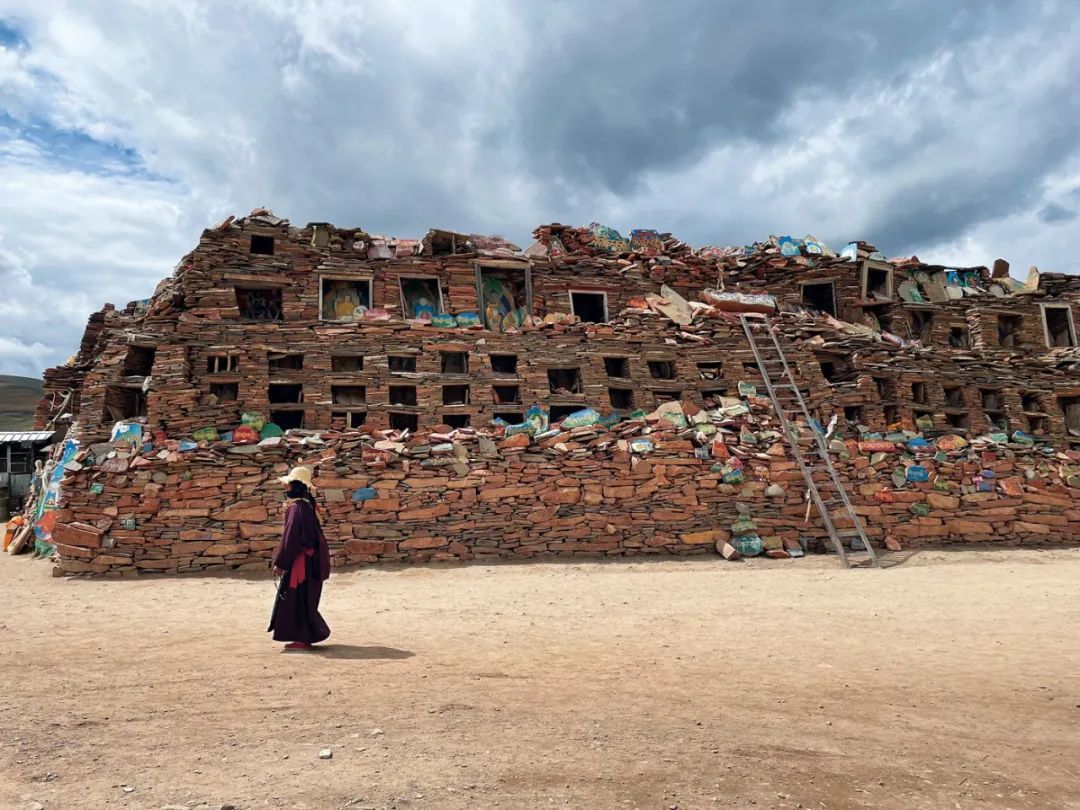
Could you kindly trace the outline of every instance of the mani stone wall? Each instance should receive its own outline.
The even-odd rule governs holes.
[[[336,567],[376,563],[653,555],[714,555],[742,514],[749,517],[770,550],[798,547],[801,537],[812,552],[823,548],[823,533],[815,517],[805,523],[805,488],[795,464],[775,446],[746,458],[741,483],[723,483],[715,460],[698,458],[691,442],[661,429],[651,435],[656,450],[646,455],[597,450],[568,439],[529,446],[527,435],[515,436],[477,450],[459,445],[439,466],[428,466],[348,440],[316,449],[291,446],[201,449],[169,462],[138,458],[125,465],[111,459],[66,475],[55,535],[61,572],[126,576],[144,572],[265,570],[281,526],[281,489],[274,479],[296,463],[316,465],[322,514]],[[1080,480],[1071,467],[1036,450],[958,451],[920,460],[930,480],[897,487],[891,477],[903,461],[897,453],[863,454],[851,441],[848,458],[837,463],[874,545],[910,548],[932,543],[1056,544],[1080,542]]]

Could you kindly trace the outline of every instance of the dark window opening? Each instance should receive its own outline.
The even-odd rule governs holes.
[[[887,269],[880,269],[867,266],[865,270],[865,298],[886,301],[892,299],[891,271]]]
[[[407,319],[430,321],[435,315],[444,312],[438,278],[426,277],[424,278],[400,278],[399,283],[403,316]]]
[[[524,423],[524,417],[522,412],[495,412],[492,419],[501,420],[506,423],[512,425],[520,424]],[[554,422],[553,416],[548,417]]]
[[[236,288],[235,292],[239,314],[242,319],[260,321],[283,321],[282,288]]]
[[[261,255],[274,255],[274,238],[270,236],[254,234],[250,235],[250,253]]]
[[[279,354],[273,353],[268,356],[269,371],[302,370],[303,366],[304,355],[300,354]]]
[[[502,332],[522,326],[530,314],[532,306],[529,269],[525,268],[519,270],[507,268],[489,268],[479,267],[477,273],[478,297],[480,301],[484,325],[487,329],[497,332]]]
[[[513,386],[493,386],[493,400],[495,404],[521,404],[520,386]]]
[[[303,401],[302,384],[271,383],[268,389],[268,399],[271,404],[294,403],[299,403]]]
[[[1071,436],[1080,437],[1080,397],[1059,397],[1058,400],[1060,409],[1064,417],[1066,429]]]
[[[703,400],[707,407],[713,408],[721,406],[721,399],[728,396],[728,389],[716,389],[712,390],[704,390],[701,392]]]
[[[910,312],[911,334],[911,338],[920,341],[925,345],[931,342],[934,320],[933,313],[919,310],[914,310]]]
[[[603,360],[606,374],[611,377],[628,378],[630,375],[628,358],[622,357],[604,357]]]
[[[608,321],[606,295],[602,293],[577,292],[570,292],[571,306],[572,311],[582,322],[603,323]]]
[[[948,413],[946,417],[947,424],[952,428],[960,430],[968,430],[970,427],[970,415],[967,413]]]
[[[622,410],[633,410],[634,406],[634,391],[630,389],[609,388],[608,391],[610,404],[614,408]]]
[[[441,373],[446,374],[467,374],[469,370],[469,357],[467,353],[461,352],[440,352],[440,363]]]
[[[885,378],[873,377],[872,379],[879,399],[884,400],[889,399],[890,387],[889,381]]]
[[[980,394],[983,411],[998,411],[1003,408],[1000,391],[993,389],[980,389]]]
[[[332,424],[336,429],[351,428],[357,428],[363,425],[366,421],[367,413],[363,411],[347,411],[345,412],[333,412],[331,415]]]
[[[217,398],[218,403],[230,403],[238,401],[238,383],[212,383],[210,386],[210,394]]]
[[[418,429],[419,419],[417,414],[394,412],[390,412],[389,417],[390,429],[415,431]]]
[[[156,349],[151,347],[129,346],[123,368],[123,376],[138,376],[145,377],[150,375],[156,354]]]
[[[806,284],[802,286],[802,303],[806,306],[835,317],[836,312],[833,281],[820,283]]]
[[[581,406],[568,405],[570,406],[551,405],[550,408],[549,419],[550,423],[555,423],[580,410]]]
[[[743,375],[747,377],[762,377],[760,368],[756,361],[744,361],[742,364]]]
[[[899,421],[899,410],[897,406],[893,405],[885,405],[883,408],[884,421],[887,426],[895,424]]]
[[[515,374],[517,371],[517,355],[500,355],[492,354],[490,357],[491,368],[494,373],[507,374]]]
[[[559,368],[557,369],[549,369],[547,373],[550,392],[557,394],[578,394],[582,392],[582,386],[579,368]]]
[[[820,361],[819,363],[821,371],[826,380],[831,383],[836,382],[840,379],[840,373],[836,363],[829,361]]]
[[[914,403],[924,405],[929,404],[926,382],[912,382],[912,398]]]
[[[129,420],[147,416],[147,402],[146,397],[141,388],[117,386],[107,386],[105,396],[104,414],[106,423],[111,422]]]
[[[1077,343],[1070,316],[1070,310],[1065,307],[1046,307],[1043,311],[1049,347],[1075,347]]]
[[[959,326],[950,327],[948,343],[951,348],[966,349],[970,349],[970,339],[967,327]]]
[[[676,362],[668,360],[653,360],[647,362],[648,367],[651,377],[655,379],[676,379]]]
[[[1010,348],[1018,348],[1021,344],[1022,316],[1016,315],[998,315],[998,342],[1001,347]]]
[[[366,386],[331,386],[331,398],[333,404],[348,405],[361,405],[366,403]]]
[[[283,430],[302,429],[304,425],[305,412],[302,410],[275,410],[270,413],[272,423],[276,425]]]
[[[1026,416],[1029,427],[1029,431],[1033,434],[1042,434],[1046,431],[1047,420],[1047,416],[1032,415]]]
[[[1029,392],[1021,393],[1022,410],[1027,413],[1040,413],[1043,411],[1040,394]]]
[[[963,389],[959,387],[943,387],[947,407],[960,408],[965,407],[963,393]]]
[[[331,358],[331,372],[355,372],[362,371],[364,367],[364,357],[360,355],[333,355]]]
[[[991,430],[998,431],[1007,432],[1009,428],[1009,422],[1006,414],[1002,412],[995,413],[987,413],[987,419]]]
[[[465,405],[469,404],[470,396],[469,385],[447,385],[442,387],[442,401],[444,405]]]
[[[390,372],[402,373],[407,372],[415,372],[417,365],[416,357],[409,355],[391,355],[387,358]]]
[[[394,385],[389,387],[389,401],[391,405],[410,406],[415,406],[417,403],[417,390],[415,386]]]
[[[238,355],[211,355],[207,357],[207,373],[217,373],[236,372],[238,368],[239,359]]]
[[[372,307],[371,280],[345,280],[325,278],[321,280],[322,290],[320,305],[320,319],[327,321],[357,321],[363,318],[363,311]]]
[[[8,468],[5,452],[0,451],[0,473],[7,472],[13,475],[22,475],[29,474],[33,471],[34,459],[33,447],[24,445],[10,445],[10,468]]]
[[[708,362],[698,362],[697,366],[700,378],[704,380],[719,380],[722,376],[722,363],[718,361],[710,361]]]
[[[681,400],[682,392],[677,390],[658,390],[654,392],[654,403],[658,406],[670,402],[677,402]]]
[[[455,429],[468,427],[470,423],[470,414],[446,414],[441,417],[444,424]]]
[[[863,420],[863,410],[862,406],[844,406],[844,417],[847,422],[853,424],[861,424]]]

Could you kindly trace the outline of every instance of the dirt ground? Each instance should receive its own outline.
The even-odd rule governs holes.
[[[1080,550],[923,552],[882,571],[841,571],[830,558],[726,564],[723,560],[482,566],[368,570],[333,576],[322,605],[335,634],[322,654],[282,654],[264,632],[274,592],[270,579],[182,578],[109,581],[53,579],[46,563],[0,556],[0,806],[7,808],[163,808],[171,805],[249,808],[704,808],[719,807],[822,808],[1080,808]]]

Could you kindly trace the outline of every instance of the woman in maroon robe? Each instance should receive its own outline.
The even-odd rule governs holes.
[[[330,557],[328,545],[318,519],[311,484],[311,470],[298,466],[279,480],[287,486],[284,532],[272,558],[273,570],[281,579],[268,631],[273,631],[273,640],[286,642],[286,651],[310,650],[313,645],[329,637],[330,629],[318,611],[323,583],[330,575]]]

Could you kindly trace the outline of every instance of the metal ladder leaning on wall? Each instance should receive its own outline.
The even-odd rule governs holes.
[[[832,462],[824,436],[813,427],[814,423],[769,318],[763,315],[758,318],[742,314],[740,321],[791,451],[806,483],[810,498],[822,519],[830,541],[845,568],[851,568],[855,562],[861,567],[880,567],[877,556],[866,535],[860,517],[855,513],[843,483]],[[842,512],[851,522],[853,528],[837,530],[829,509],[842,506]],[[801,415],[810,437],[804,436],[789,417],[789,413]],[[832,486],[836,493],[823,493],[813,475],[828,474],[828,480],[820,483]],[[859,538],[864,550],[844,549],[843,538]],[[801,444],[804,440],[809,442],[811,463],[807,464]]]

